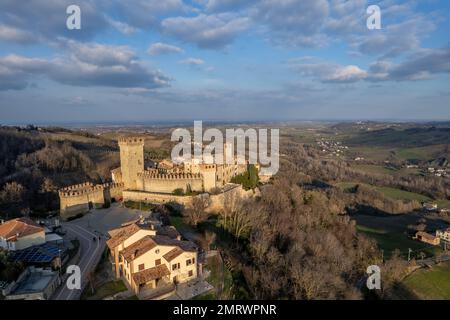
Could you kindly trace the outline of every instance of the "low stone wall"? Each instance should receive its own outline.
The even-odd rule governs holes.
[[[80,214],[84,214],[88,212],[89,210],[89,205],[86,201],[85,203],[77,204],[69,206],[62,207],[60,211],[60,215],[63,220],[66,220],[72,217],[74,217]]]
[[[210,204],[207,210],[208,212],[218,211],[222,210],[225,206],[227,202],[234,198],[246,199],[250,198],[259,194],[259,189],[245,191],[241,185],[233,185],[229,184],[227,189],[222,193],[215,195],[209,195],[210,200]]]
[[[196,196],[178,196],[171,194],[136,191],[123,191],[123,197],[124,201],[130,200],[131,201],[141,201],[143,202],[161,204],[175,202],[183,206],[190,206],[194,197],[209,197],[209,206],[207,209],[208,212],[221,211],[224,207],[226,202],[231,200],[234,197],[245,199],[258,195],[259,191],[258,189],[245,191],[241,185],[233,185],[229,184],[223,193],[215,195],[203,194]]]
[[[185,206],[192,204],[192,196],[178,196],[170,194],[158,193],[138,191],[123,191],[123,197],[124,201],[139,201],[151,203],[162,204],[166,203],[175,202]]]

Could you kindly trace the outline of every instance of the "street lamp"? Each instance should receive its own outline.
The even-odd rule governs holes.
[[[61,275],[62,262],[61,257],[61,249],[58,249],[59,266],[59,275]]]

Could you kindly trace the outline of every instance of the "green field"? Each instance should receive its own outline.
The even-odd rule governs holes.
[[[443,208],[450,209],[450,200],[439,200],[435,202],[437,203],[439,208]]]
[[[421,202],[432,201],[429,197],[416,193],[402,190],[397,188],[383,187],[379,187],[361,183],[361,185],[365,185],[365,186],[373,188],[388,197],[395,200],[403,200],[410,201],[415,200]],[[355,187],[358,183],[352,182],[341,182],[336,184],[339,187],[345,190],[347,190]],[[441,200],[441,205],[445,205],[450,206],[450,200]]]
[[[421,202],[430,201],[431,199],[430,198],[417,193],[410,192],[395,188],[383,187],[375,187],[377,191],[378,191],[391,198],[397,200],[408,200],[410,201],[415,200]]]
[[[441,299],[450,300],[450,261],[439,266],[434,266],[430,269],[422,269],[415,272],[404,280],[403,284],[407,289],[411,291],[421,299]]]
[[[396,170],[382,166],[374,165],[354,165],[353,168],[355,168],[357,170],[369,173],[376,174],[389,174],[389,175],[397,172]]]
[[[405,161],[414,159],[417,160],[429,160],[434,158],[436,154],[438,154],[445,149],[445,145],[429,145],[431,146],[419,147],[406,148],[398,147],[392,147],[372,146],[374,147],[359,146],[351,147],[350,150],[359,156],[361,156],[369,160],[381,161],[388,160],[391,156],[401,161]]]
[[[363,157],[366,159],[378,161],[383,161],[387,159],[388,159],[391,154],[390,150],[386,148],[380,147],[350,147],[350,151],[354,153],[358,156]]]
[[[389,257],[396,248],[401,251],[403,257],[407,258],[409,248],[413,250],[412,257],[420,258],[419,257],[420,252],[424,252],[428,256],[433,256],[435,252],[440,250],[440,249],[418,241],[414,240],[410,238],[406,235],[402,233],[394,232],[387,232],[386,230],[370,228],[358,225],[357,230],[362,233],[363,233],[372,238],[376,241],[380,249],[384,250],[385,257]]]

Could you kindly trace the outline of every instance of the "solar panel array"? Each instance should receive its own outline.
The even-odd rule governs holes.
[[[11,260],[15,262],[34,263],[50,263],[54,259],[64,252],[60,247],[53,245],[45,243],[45,244],[33,246],[22,250],[13,252],[11,258]]]

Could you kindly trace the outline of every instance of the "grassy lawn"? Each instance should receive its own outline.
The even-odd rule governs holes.
[[[370,146],[370,147],[360,144],[356,146],[351,146],[350,150],[356,154],[370,160],[381,161],[388,159],[391,156],[393,156],[399,160],[404,161],[413,159],[420,160],[427,160],[431,159],[445,149],[446,145],[441,144],[433,145],[429,145],[421,147],[410,147],[408,148],[392,146]]]
[[[408,248],[413,249],[412,257],[416,257],[418,260],[420,252],[424,252],[428,256],[433,256],[435,252],[440,250],[440,249],[418,241],[414,240],[410,238],[406,235],[402,233],[394,232],[387,232],[386,230],[370,228],[358,225],[357,230],[376,240],[380,249],[384,250],[385,257],[390,257],[391,253],[396,249],[400,249],[402,256],[406,258],[408,255]]]
[[[403,190],[397,188],[385,187],[379,187],[366,184],[360,182],[359,184],[369,187],[373,188],[388,197],[395,200],[402,200],[411,201],[415,200],[421,202],[434,201],[426,196],[416,193]],[[347,190],[355,187],[358,183],[350,182],[342,182],[335,184],[342,189]],[[450,200],[438,200],[438,205],[445,207],[450,207]]]
[[[421,194],[410,192],[395,188],[383,187],[375,187],[378,191],[382,192],[386,196],[396,200],[411,200],[409,201],[416,200],[420,202],[429,201],[432,200],[426,196],[421,195]]]
[[[126,208],[135,209],[143,211],[149,211],[153,209],[154,209],[155,206],[156,205],[143,202],[127,201],[126,202],[125,200],[124,205]]]
[[[426,160],[431,156],[433,149],[434,151],[434,145],[432,148],[428,147],[408,148],[400,148],[395,150],[396,155],[399,159],[403,160],[414,159],[422,160]]]
[[[218,295],[221,287],[222,287],[222,278],[223,280],[223,293],[229,293],[233,284],[233,278],[231,272],[224,266],[222,266],[221,260],[218,256],[214,256],[207,259],[206,268],[211,271],[209,277],[205,280],[210,283],[214,288],[213,290],[205,294],[198,296],[193,299],[198,300],[214,300],[218,299]],[[223,275],[221,274],[223,269]]]
[[[388,148],[376,147],[363,147],[357,146],[359,147],[350,147],[350,150],[356,154],[361,157],[361,156],[365,158],[366,159],[378,161],[382,161],[388,159],[390,155],[391,154],[389,149]]]
[[[183,221],[183,217],[179,216],[170,216],[170,224],[174,226],[178,231],[181,229],[185,228],[186,226],[185,222]]]
[[[445,208],[450,209],[450,200],[439,200],[435,202],[437,203],[439,208]]]
[[[358,184],[354,182],[339,182],[335,184],[337,185],[336,186],[344,190],[348,190],[353,188]]]
[[[441,299],[450,300],[450,261],[439,266],[435,266],[430,269],[422,269],[415,272],[403,281],[403,285],[410,290],[420,298],[423,299]]]
[[[114,281],[107,282],[95,289],[94,295],[88,286],[84,292],[83,291],[82,299],[85,300],[100,300],[106,297],[111,296],[117,293],[128,290],[127,289],[127,288],[122,280]]]
[[[358,170],[361,171],[374,174],[392,174],[397,172],[396,170],[382,166],[374,165],[365,165],[361,164],[363,165],[354,165],[353,167]]]

